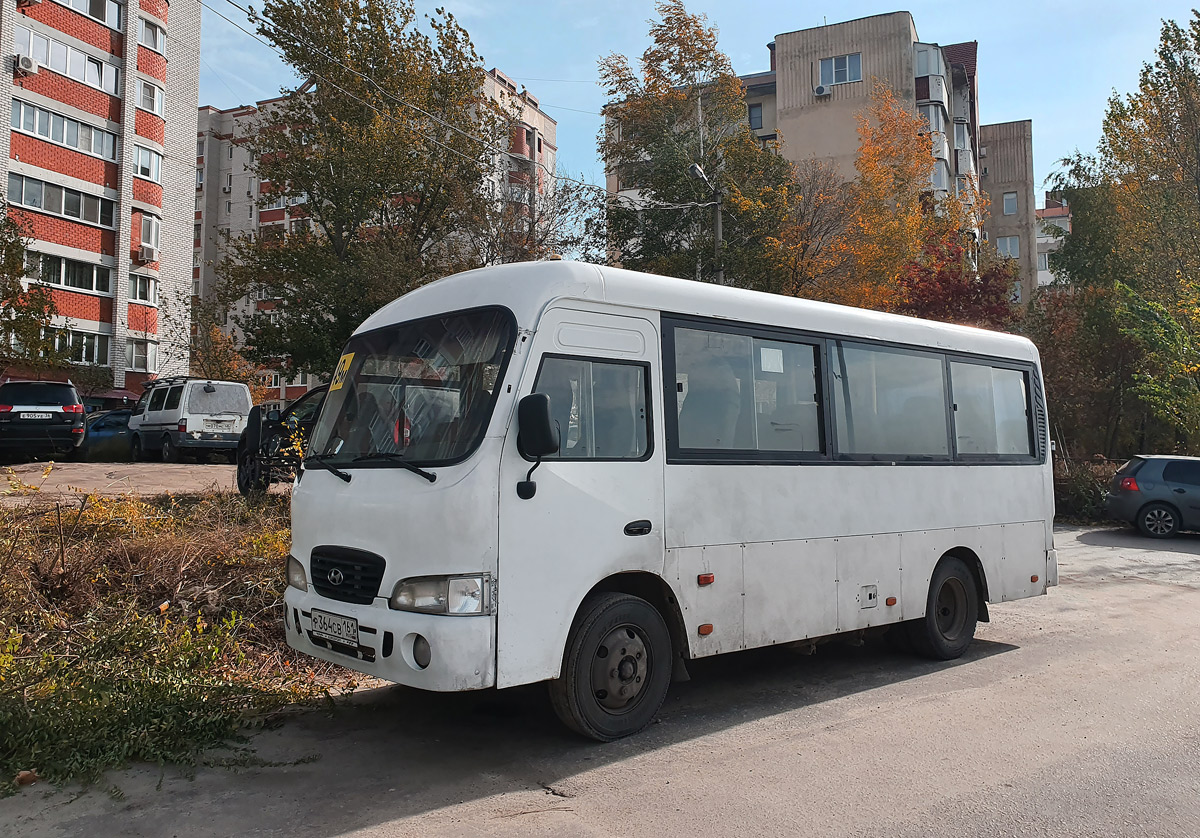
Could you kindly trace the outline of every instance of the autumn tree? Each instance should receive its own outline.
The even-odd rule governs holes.
[[[755,288],[769,273],[768,255],[787,209],[792,168],[771,143],[764,145],[747,125],[744,88],[717,43],[718,32],[703,15],[689,13],[681,0],[660,0],[655,6],[659,19],[650,22],[650,44],[635,65],[624,55],[612,54],[599,61],[600,83],[610,100],[605,109],[606,123],[598,138],[599,151],[622,188],[637,193],[609,201],[607,216],[609,243],[621,266],[657,274],[713,281],[716,271],[713,194],[688,171],[696,163],[724,198],[724,230],[721,260],[727,284]]]
[[[255,176],[269,186],[259,206],[281,197],[292,207],[291,216],[309,220],[276,237],[245,237],[228,242],[219,297],[228,304],[259,288],[278,302],[273,320],[256,311],[238,318],[250,359],[266,364],[285,357],[296,371],[328,375],[348,335],[372,312],[393,299],[429,281],[471,264],[468,246],[459,233],[490,199],[482,187],[505,137],[503,117],[483,96],[484,70],[468,36],[451,15],[441,10],[419,27],[412,0],[267,0],[257,18],[259,32],[274,43],[298,77],[309,80],[264,110],[251,134],[240,139],[251,151]]]
[[[1014,260],[988,254],[980,265],[960,234],[953,233],[944,237],[928,239],[920,257],[908,263],[897,283],[901,299],[896,311],[916,317],[998,330],[1009,329],[1016,317],[1016,308],[1012,301],[1012,287],[1018,276],[1018,270]]]
[[[233,339],[214,323],[200,323],[192,340],[190,350],[190,373],[195,377],[248,384],[255,404],[267,399],[270,393],[263,383],[261,370],[257,365],[247,361],[239,351]]]
[[[1122,346],[1123,377],[1111,382],[1119,409],[1116,414],[1090,415],[1087,425],[1107,421],[1109,440],[1128,439],[1129,428],[1137,428],[1140,439],[1162,448],[1195,448],[1200,442],[1200,342],[1200,99],[1200,13],[1195,12],[1186,26],[1172,21],[1164,22],[1154,60],[1142,66],[1137,93],[1110,98],[1097,151],[1091,154],[1078,153],[1067,159],[1056,183],[1072,207],[1074,227],[1050,262],[1061,283],[1093,304],[1088,316],[1107,323],[1109,341]]]

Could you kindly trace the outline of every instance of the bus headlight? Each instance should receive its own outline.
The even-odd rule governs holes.
[[[403,580],[396,584],[389,600],[389,607],[395,610],[464,616],[490,613],[491,601],[491,578],[487,573],[469,576],[452,576],[426,577]]]
[[[308,591],[308,585],[305,571],[299,560],[289,555],[286,566],[287,584],[302,591]]]

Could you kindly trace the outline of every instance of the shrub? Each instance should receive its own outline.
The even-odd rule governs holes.
[[[30,495],[20,505],[0,505],[0,786],[10,791],[20,771],[54,782],[97,780],[104,770],[135,760],[192,764],[205,749],[238,740],[241,731],[277,708],[324,695],[330,687],[354,687],[339,668],[294,655],[282,639],[283,568],[290,545],[287,496],[270,494],[251,505],[232,492],[148,498],[80,496],[72,506],[40,500],[9,474],[10,491]]]
[[[1055,462],[1055,477],[1054,481],[1056,518],[1083,523],[1098,523],[1106,520],[1104,500],[1109,484],[1119,465],[1108,461],[1088,462],[1061,459]]]

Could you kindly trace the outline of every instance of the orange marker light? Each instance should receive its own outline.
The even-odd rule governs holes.
[[[715,574],[711,573],[698,574],[697,581],[699,586],[705,586],[713,584],[715,581]]]
[[[713,631],[713,624],[706,624],[699,625],[698,632],[701,636],[705,636],[710,635]]]
[[[1035,583],[1039,581],[1039,576],[1037,575],[1032,575],[1031,578],[1031,583]]]
[[[897,603],[897,599],[895,596],[886,598],[885,603],[888,606],[893,606]]]

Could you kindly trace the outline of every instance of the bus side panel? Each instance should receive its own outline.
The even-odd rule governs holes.
[[[883,625],[898,621],[900,616],[898,607],[885,605],[887,597],[898,597],[901,585],[900,556],[900,536],[896,534],[878,534],[847,538],[836,538],[837,572],[837,631],[843,632]]]
[[[838,556],[834,539],[765,542],[745,545],[745,560],[745,645],[750,648],[826,635],[836,632],[838,623],[837,602]]]
[[[1045,528],[1042,522],[1008,524],[1003,527],[1004,558],[997,579],[997,587],[990,591],[991,601],[1000,602],[1044,594],[1049,583],[1045,542]]]
[[[696,658],[744,649],[743,547],[739,543],[713,546],[667,550],[665,575],[677,592],[684,626],[688,634],[691,657]],[[711,634],[700,635],[700,625],[712,625]],[[713,581],[702,585],[700,576],[711,573]]]
[[[990,594],[994,592],[995,581],[1000,573],[1002,554],[1000,547],[1002,526],[964,527],[903,533],[901,550],[902,568],[901,620],[919,619],[925,616],[930,584],[935,567],[945,554],[956,549],[965,549],[975,554],[979,559]]]

